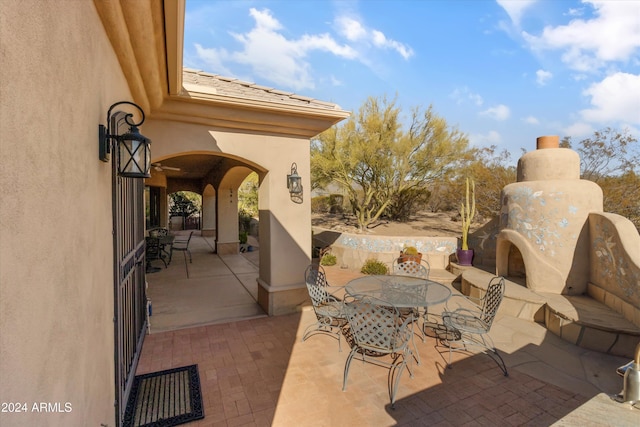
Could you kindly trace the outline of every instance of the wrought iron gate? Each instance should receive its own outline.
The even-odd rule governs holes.
[[[117,175],[117,158],[112,160],[113,191],[114,271],[114,315],[116,400],[115,401],[117,426],[122,425],[126,405],[133,382],[145,334],[147,321],[146,314],[145,273],[144,204],[144,179],[124,178]],[[114,120],[110,125],[117,127],[117,120],[120,115],[116,114]],[[114,154],[118,156],[118,150],[114,150]]]

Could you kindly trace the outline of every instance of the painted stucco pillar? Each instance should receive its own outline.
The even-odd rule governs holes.
[[[276,315],[293,312],[308,298],[306,287],[304,283],[304,270],[311,261],[311,230],[309,153],[307,148],[299,153],[297,170],[302,179],[304,192],[301,199],[293,199],[287,188],[287,176],[291,169],[291,161],[280,162],[281,166],[273,169],[264,176],[260,183],[259,194],[260,271],[258,293],[258,303],[271,315]]]
[[[237,200],[237,187],[232,186],[228,181],[223,180],[220,185],[216,193],[217,197],[218,213],[217,217],[218,223],[216,227],[217,234],[216,241],[216,250],[219,255],[232,254],[237,254],[239,251],[239,233]]]
[[[212,186],[208,185],[203,192],[202,199],[202,221],[201,232],[203,237],[215,237],[216,229],[216,193]]]
[[[593,182],[580,179],[580,159],[578,153],[570,149],[559,147],[558,136],[539,137],[536,151],[524,154],[518,162],[516,183],[505,186],[502,192],[502,207],[500,219],[501,230],[497,237],[496,260],[497,275],[509,276],[512,262],[513,245],[519,251],[526,270],[526,286],[534,291],[574,295],[581,294],[586,291],[590,273],[588,216],[590,212],[603,212],[603,196],[601,188]]]

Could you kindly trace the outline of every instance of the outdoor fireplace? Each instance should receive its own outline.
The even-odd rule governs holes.
[[[517,278],[529,288],[535,291],[559,294],[576,295],[586,292],[590,272],[588,216],[590,212],[603,212],[603,197],[601,188],[593,182],[580,179],[580,158],[576,152],[567,148],[559,148],[559,138],[555,136],[544,136],[537,139],[537,150],[523,155],[517,164],[517,182],[504,187],[501,197],[502,205],[496,251],[496,270],[498,275]]]

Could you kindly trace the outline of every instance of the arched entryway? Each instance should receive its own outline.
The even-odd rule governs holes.
[[[241,254],[238,213],[238,189],[246,177],[253,172],[264,175],[264,171],[258,166],[246,163],[241,159],[220,155],[203,153],[186,154],[154,160],[150,178],[146,182],[149,194],[157,194],[162,196],[146,199],[150,203],[155,202],[156,206],[147,206],[147,212],[159,212],[160,226],[168,228],[179,237],[191,235],[190,248],[194,261],[189,263],[183,254],[177,254],[168,267],[148,276],[148,281],[156,318],[151,321],[151,329],[156,331],[174,329],[209,323],[254,317],[267,314],[258,304],[259,246],[257,232],[252,238],[252,254]],[[201,195],[200,227],[193,233],[185,227],[178,229],[171,227],[170,210],[166,208],[168,197],[177,191],[190,191]]]

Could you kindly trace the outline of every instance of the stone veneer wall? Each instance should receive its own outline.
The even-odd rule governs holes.
[[[608,213],[590,213],[589,218],[590,240],[590,282],[588,290],[589,295],[621,314],[629,321],[640,327],[640,236],[632,222],[619,215]]]
[[[423,255],[423,259],[428,261],[431,269],[444,269],[448,268],[450,256],[456,252],[458,238],[454,237],[438,237],[384,236],[370,236],[354,234],[329,232],[325,232],[332,234],[331,241],[323,240],[321,246],[332,245],[332,254],[336,255],[339,265],[346,268],[359,270],[367,259],[376,259],[390,265],[405,246],[415,246]],[[313,229],[317,236],[324,232],[321,229]]]

